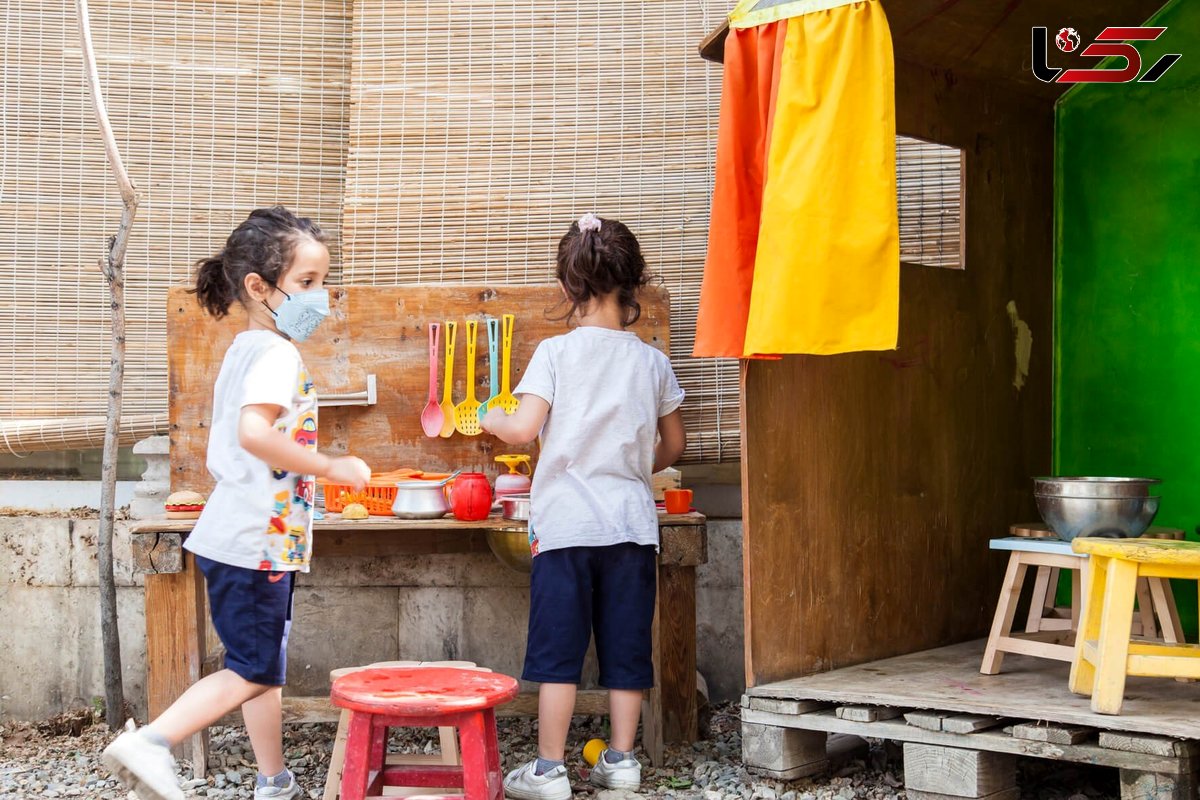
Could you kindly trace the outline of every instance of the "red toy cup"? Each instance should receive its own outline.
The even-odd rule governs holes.
[[[671,514],[684,514],[690,511],[693,498],[693,491],[689,489],[669,489],[664,492],[664,503],[667,512]]]

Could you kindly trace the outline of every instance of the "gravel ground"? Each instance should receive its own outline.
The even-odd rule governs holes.
[[[706,716],[705,739],[693,745],[670,747],[663,767],[644,768],[642,792],[593,791],[586,781],[586,767],[578,751],[585,740],[606,735],[604,718],[575,718],[568,764],[578,800],[632,800],[638,796],[671,800],[882,800],[905,797],[899,748],[876,741],[834,764],[828,776],[784,783],[751,775],[740,763],[740,722],[736,705],[718,705]],[[123,800],[134,797],[123,790],[99,763],[99,753],[112,737],[105,724],[93,724],[90,712],[81,712],[41,723],[12,723],[0,726],[0,798],[30,800],[45,798],[90,798],[96,800]],[[189,766],[180,772],[187,797],[232,800],[251,798],[255,771],[248,741],[241,727],[214,727],[208,777],[194,780]],[[1118,798],[1116,771],[1023,758],[1020,779],[1024,800],[1108,800]],[[321,797],[334,734],[333,725],[304,725],[285,728],[285,754],[290,767],[314,800]],[[534,719],[501,719],[499,735],[505,770],[532,758],[537,740]],[[434,752],[437,741],[418,729],[393,738],[389,749],[399,752]]]

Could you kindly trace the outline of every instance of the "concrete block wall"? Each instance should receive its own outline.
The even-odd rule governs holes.
[[[94,697],[103,696],[103,670],[96,549],[97,521],[44,517],[0,517],[0,719],[39,719],[91,703]],[[114,537],[124,683],[127,697],[144,707],[146,663],[142,579],[132,575],[128,527],[119,524]]]
[[[289,694],[322,694],[328,691],[327,673],[333,667],[391,659],[471,659],[509,674],[520,675],[528,612],[528,576],[508,570],[488,553],[375,558],[364,557],[321,560],[319,538],[312,572],[299,580],[289,652]],[[39,719],[86,704],[104,692],[96,565],[96,521],[40,517],[0,517],[0,719]],[[698,664],[714,700],[736,699],[744,685],[742,652],[741,521],[712,520],[709,525],[709,562],[697,571]],[[126,696],[144,718],[145,652],[142,577],[131,575],[128,528],[118,523],[115,544]],[[595,658],[589,658],[584,685],[595,685]]]

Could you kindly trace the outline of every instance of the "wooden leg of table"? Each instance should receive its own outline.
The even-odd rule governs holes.
[[[1139,636],[1148,639],[1158,639],[1158,633],[1154,618],[1153,605],[1147,578],[1138,578],[1136,588],[1137,610],[1131,630],[1131,635]]]
[[[1184,643],[1184,638],[1173,593],[1169,579],[1153,577],[1147,579],[1152,599],[1153,606],[1156,613],[1163,640],[1170,644]]]
[[[1045,566],[1038,566],[1036,572],[1034,588],[1029,605],[1025,629],[1026,633],[1036,633],[1040,631],[1042,619],[1049,607],[1046,602],[1052,569]]]
[[[1054,567],[1050,569],[1050,577],[1045,598],[1044,606],[1045,612],[1043,616],[1052,616],[1057,608],[1057,597],[1060,575],[1060,568]]]
[[[350,712],[342,709],[333,747],[324,790],[323,800],[338,800],[346,750],[350,718]]]
[[[1020,552],[1013,552],[1010,557],[1004,580],[1000,592],[997,608],[980,670],[982,674],[994,675],[1000,672],[1004,654],[999,648],[999,640],[1010,635],[1022,586],[1026,575],[1028,565],[1024,562]]]
[[[1081,611],[1080,623],[1076,635],[1076,646],[1069,679],[1069,690],[1077,694],[1092,696],[1095,680],[1095,665],[1084,656],[1083,649],[1085,641],[1095,642],[1099,639],[1102,613],[1102,602],[1092,602],[1103,597],[1107,580],[1106,558],[1093,556],[1086,561],[1082,572],[1083,590],[1079,600]]]
[[[663,567],[659,565],[656,577],[656,595],[652,629],[652,661],[655,681],[654,686],[645,692],[642,707],[642,749],[652,766],[661,766],[664,755],[662,692],[662,665],[663,659],[661,633],[664,622],[662,615],[663,606],[662,599]]]
[[[154,719],[201,677],[202,663],[207,653],[205,638],[206,632],[204,582],[193,555],[187,553],[183,572],[146,575],[144,596],[147,656],[147,695],[150,718]],[[208,733],[206,729],[194,735],[180,747],[192,761],[195,778],[205,777],[207,765]]]
[[[1115,715],[1120,713],[1126,680],[1133,607],[1137,586],[1138,565],[1134,562],[1114,558],[1108,559],[1105,570],[1107,583],[1102,602],[1093,596],[1089,603],[1094,606],[1102,606],[1099,638],[1097,649],[1096,677],[1091,706],[1094,713]],[[1090,611],[1089,617],[1095,618],[1097,611]]]
[[[643,749],[652,764],[656,766],[663,764],[664,744],[668,741],[695,741],[698,737],[696,694],[695,609],[695,567],[659,564],[657,575],[657,591],[652,631],[655,686],[646,692],[643,708]]]
[[[658,620],[656,649],[659,654],[657,681],[662,697],[663,742],[695,742],[698,738],[698,713],[696,695],[696,635],[695,568],[688,566],[663,566],[659,568],[658,591]]]
[[[1071,572],[1072,583],[1071,598],[1071,610],[1072,630],[1078,631],[1080,622],[1081,612],[1083,605],[1083,599],[1082,588],[1085,583],[1084,577],[1086,573],[1087,566],[1086,561],[1080,564],[1080,568]]]
[[[458,765],[461,763],[456,732],[455,727],[440,727],[439,731],[441,762],[445,765]]]

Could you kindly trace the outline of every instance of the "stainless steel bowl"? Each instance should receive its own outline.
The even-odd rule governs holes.
[[[1062,540],[1069,541],[1077,537],[1135,538],[1142,535],[1152,522],[1159,508],[1160,496],[1136,497],[1068,497],[1059,495],[1035,494],[1036,504],[1043,519]]]
[[[450,509],[443,485],[422,481],[405,481],[397,484],[397,493],[392,508],[393,515],[401,519],[438,519],[444,517]]]
[[[1089,498],[1116,497],[1121,498],[1142,498],[1151,496],[1153,486],[1161,483],[1161,479],[1113,477],[1034,477],[1034,494],[1068,497]]]
[[[528,521],[530,516],[530,494],[512,494],[500,497],[500,502],[502,509],[502,515],[504,519],[514,521]]]
[[[489,530],[486,537],[489,546],[493,553],[501,563],[517,572],[528,573],[532,570],[532,555],[529,539],[529,534],[527,528],[510,528]]]

